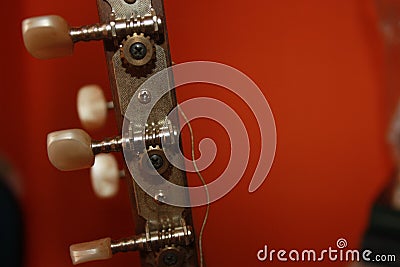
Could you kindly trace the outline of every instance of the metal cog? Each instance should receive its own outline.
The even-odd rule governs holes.
[[[184,252],[180,247],[177,247],[173,245],[171,246],[167,246],[159,251],[155,252],[156,264],[157,267],[170,267],[168,266],[174,267],[178,267],[182,266],[185,259]]]
[[[139,34],[134,33],[131,37],[128,35],[126,39],[122,42],[122,46],[120,50],[121,59],[124,65],[130,67],[128,66],[140,67],[148,64],[151,60],[155,58],[155,50],[154,41],[150,39],[150,37],[144,35],[143,33]]]
[[[144,170],[149,174],[155,175],[159,174],[163,174],[169,167],[169,164],[167,159],[162,149],[157,145],[155,146],[149,146],[146,152],[141,155],[140,162],[141,165],[143,170]],[[161,161],[160,166],[158,169],[154,170],[154,169],[149,167],[150,161],[149,163],[148,158],[152,159],[152,155],[153,156],[157,157],[155,158]],[[152,165],[155,167],[157,166]]]

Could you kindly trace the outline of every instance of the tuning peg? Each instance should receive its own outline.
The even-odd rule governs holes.
[[[77,98],[77,109],[79,118],[84,128],[89,130],[93,130],[98,129],[104,126],[106,121],[107,115],[107,110],[114,108],[113,102],[106,102],[106,99],[102,90],[98,85],[88,85],[81,88],[78,93]]]
[[[36,17],[25,19],[22,23],[22,30],[24,43],[28,51],[35,57],[41,59],[47,59],[71,55],[73,53],[74,43],[81,41],[104,40],[106,39],[122,41],[128,35],[132,35],[139,32],[151,37],[153,40],[163,42],[163,30],[162,19],[156,15],[153,9],[150,13],[142,17],[138,17],[126,19],[117,19],[105,24],[95,24],[78,27],[71,27],[62,17],[54,15]]]
[[[90,136],[84,131],[80,129],[67,130],[59,131],[48,134],[47,139],[47,149],[50,162],[57,168],[64,171],[69,171],[82,169],[91,167],[94,162],[94,155],[101,153],[117,152],[122,150],[122,139],[119,137],[108,139],[101,141],[92,141]]]
[[[70,248],[70,255],[74,265],[92,261],[110,259],[112,255],[120,252],[137,251],[155,251],[163,248],[159,253],[167,254],[176,259],[175,264],[168,264],[168,258],[165,259],[166,262],[162,265],[156,265],[159,266],[182,266],[182,252],[172,247],[167,247],[166,244],[173,241],[176,246],[186,246],[194,241],[193,231],[192,227],[184,225],[171,229],[159,231],[154,231],[141,234],[129,238],[118,240],[111,240],[111,238],[106,238],[94,241],[71,245]]]
[[[108,198],[114,196],[118,192],[119,184],[119,179],[124,176],[124,172],[119,170],[117,160],[113,155],[109,154],[100,154],[95,156],[95,162],[90,171],[91,175],[91,180],[93,189],[96,195],[101,198]]]

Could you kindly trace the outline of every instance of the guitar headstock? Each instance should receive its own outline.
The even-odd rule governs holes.
[[[108,259],[117,252],[140,251],[142,266],[197,266],[197,252],[190,208],[166,204],[165,198],[187,198],[188,195],[168,196],[166,192],[160,190],[155,194],[149,194],[137,184],[135,179],[144,180],[151,187],[156,180],[154,176],[162,176],[165,180],[178,185],[187,185],[185,172],[170,164],[164,152],[164,147],[172,143],[179,143],[178,125],[172,125],[168,114],[177,106],[174,90],[164,93],[164,89],[173,83],[171,74],[164,75],[151,87],[142,88],[144,84],[153,76],[171,65],[164,11],[162,0],[97,0],[100,22],[95,24],[72,28],[63,18],[54,15],[32,18],[25,20],[22,27],[25,46],[32,55],[40,59],[57,58],[73,54],[74,45],[81,41],[103,40],[113,100],[108,102],[98,86],[89,86],[81,89],[78,94],[78,111],[82,124],[87,131],[104,126],[105,118],[109,109],[115,110],[119,136],[94,141],[86,131],[79,129],[57,131],[49,134],[47,140],[48,155],[51,162],[55,167],[63,171],[71,171],[90,167],[95,192],[101,197],[107,197],[116,194],[119,177],[124,177],[128,184],[132,202],[132,209],[137,235],[119,240],[107,238],[70,246],[70,252],[73,263],[77,264],[95,260]],[[164,94],[154,106],[147,118],[139,125],[131,118],[144,116],[142,110],[153,101],[152,96]],[[125,164],[124,170],[119,170],[115,160],[109,153],[124,152]],[[137,169],[140,177],[132,177],[131,166]],[[132,109],[130,103],[133,98],[137,99],[137,106]]]

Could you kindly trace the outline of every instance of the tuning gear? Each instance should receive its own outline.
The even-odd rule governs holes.
[[[106,122],[107,114],[108,110],[113,108],[113,102],[107,102],[103,92],[101,88],[97,85],[88,85],[83,87],[78,91],[77,100],[77,107],[78,115],[82,125],[85,129],[92,130],[99,129],[104,126]]]
[[[154,49],[154,43],[149,37],[145,37],[144,33],[138,34],[134,33],[133,36],[128,36],[127,39],[122,42],[122,46],[120,50],[122,60],[125,65],[140,66],[146,65],[149,61],[155,57]]]
[[[156,253],[156,259],[157,267],[179,266],[182,266],[185,256],[184,250],[181,249],[183,248],[172,246],[167,246]]]
[[[158,174],[156,173],[162,174],[168,169],[169,165],[168,161],[162,149],[157,145],[154,147],[151,146],[147,148],[147,153],[142,153],[140,157],[140,164],[143,170],[144,170],[148,173],[154,175]]]
[[[101,141],[92,141],[90,136],[84,131],[80,129],[72,129],[49,133],[47,139],[47,149],[50,162],[58,169],[64,171],[69,171],[89,168],[94,164],[95,156],[96,154],[103,153],[117,152],[122,151],[122,139],[119,137],[112,138]]]
[[[95,164],[91,167],[90,171],[92,187],[96,195],[101,198],[107,198],[112,197],[116,195],[118,191],[120,178],[124,176],[124,171],[119,171],[117,160],[113,155],[109,154],[100,154],[95,156]]]

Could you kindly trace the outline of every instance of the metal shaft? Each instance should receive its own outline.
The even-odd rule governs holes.
[[[100,40],[113,39],[122,40],[127,36],[136,33],[142,33],[146,35],[151,37],[157,42],[162,41],[163,31],[163,21],[161,17],[156,16],[154,12],[151,14],[145,15],[144,17],[140,17],[127,19],[119,19],[113,20],[109,23],[103,24],[97,24],[87,25],[80,27],[71,27],[70,31],[70,35],[73,41],[74,42],[85,41]]]

